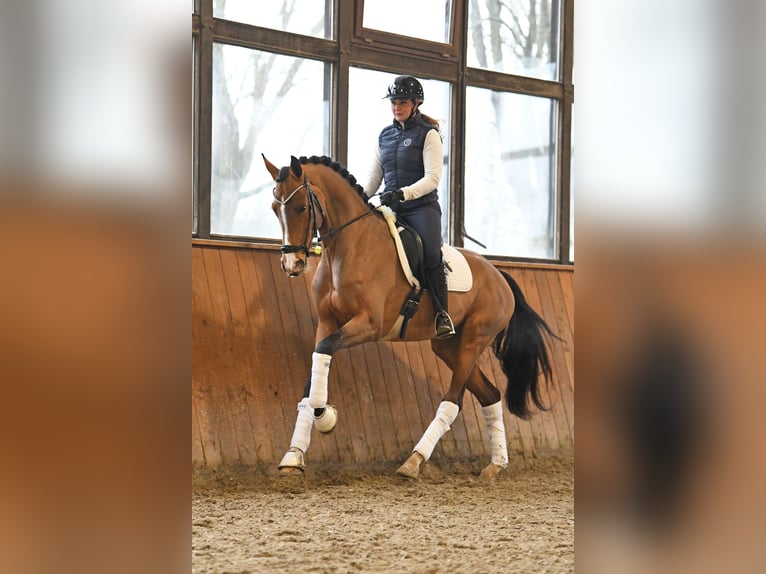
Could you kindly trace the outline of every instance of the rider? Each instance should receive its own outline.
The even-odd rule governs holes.
[[[437,338],[446,338],[455,334],[454,325],[447,311],[448,303],[445,270],[441,255],[441,213],[437,189],[442,175],[443,147],[438,122],[418,110],[424,99],[424,92],[421,84],[415,77],[403,75],[395,78],[384,97],[390,100],[394,122],[381,130],[374,160],[365,189],[367,196],[373,196],[383,180],[385,184],[380,203],[390,207],[401,221],[415,229],[422,239],[424,254],[424,269],[426,285],[430,290],[436,311],[435,326]]]

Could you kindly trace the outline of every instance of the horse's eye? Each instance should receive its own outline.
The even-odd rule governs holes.
[[[305,212],[307,210],[307,206],[306,205],[302,205],[298,207],[296,211],[300,214]]]

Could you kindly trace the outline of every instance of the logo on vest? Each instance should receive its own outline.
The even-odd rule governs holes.
[[[403,141],[403,145],[406,147],[410,145],[411,145],[412,141],[410,138],[408,138]]]

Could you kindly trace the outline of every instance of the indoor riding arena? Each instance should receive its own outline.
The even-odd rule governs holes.
[[[192,284],[192,571],[196,573],[349,572],[496,572],[566,573],[574,571],[574,245],[571,195],[573,2],[562,0],[509,3],[461,0],[408,3],[407,14],[374,0],[290,1],[198,0],[192,16],[194,80]],[[332,275],[331,305],[354,309],[362,298],[344,301],[343,278],[354,268],[353,288],[377,289],[380,276],[394,277],[405,294],[405,276],[391,266],[398,253],[387,242],[362,241],[383,218],[339,217],[326,185],[307,164],[330,163],[350,188],[366,186],[382,128],[391,125],[396,82],[403,77],[418,87],[417,96],[397,103],[433,120],[443,149],[429,163],[432,199],[441,211],[442,242],[466,251],[475,283],[448,295],[455,322],[454,345],[433,338],[434,309],[427,291],[410,328],[418,340],[396,341],[391,320],[379,338],[326,350],[352,318],[334,319],[342,327],[332,334],[311,285]],[[524,419],[506,408],[507,364],[493,349],[528,344],[524,330],[510,328],[523,312],[545,323],[527,362],[543,411],[526,390],[521,399],[532,412]],[[492,346],[497,329],[475,344],[468,336],[474,311],[462,301],[482,299],[485,324],[502,322],[503,344]],[[331,410],[312,405],[319,379],[316,356],[325,356],[326,404],[337,408],[337,424],[327,433],[318,432],[319,418]],[[467,390],[455,418],[439,419],[443,406],[462,383]],[[309,404],[315,409],[309,427],[310,449],[293,448]],[[439,423],[431,458],[413,450]],[[414,478],[398,471],[415,453],[424,460]],[[373,211],[389,181],[365,191]],[[453,381],[449,363],[466,365],[466,382]],[[437,148],[408,138],[396,145],[423,147],[422,157]],[[478,283],[479,271],[502,285]],[[491,423],[486,410],[500,405]],[[403,301],[385,310],[398,313]]]
[[[489,462],[487,439],[476,401],[467,394],[461,413],[437,447],[418,481],[411,482],[394,474],[429,423],[449,381],[449,371],[433,354],[428,343],[370,343],[337,353],[329,378],[330,402],[338,407],[339,421],[333,433],[322,437],[315,429],[304,477],[278,477],[277,466],[289,444],[299,398],[311,366],[314,324],[309,288],[311,276],[291,280],[279,269],[279,249],[208,241],[193,241],[193,316],[192,451],[194,475],[193,519],[193,572],[390,572],[505,571],[509,564],[518,572],[572,572],[574,535],[573,464],[573,271],[536,265],[500,264],[520,283],[529,301],[562,340],[552,340],[553,384],[543,398],[552,408],[525,421],[504,412],[510,463],[491,485],[479,480],[479,470]],[[493,356],[488,352],[482,358],[502,390],[504,377]]]

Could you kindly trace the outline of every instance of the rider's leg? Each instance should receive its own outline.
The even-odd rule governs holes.
[[[422,239],[424,255],[424,279],[433,301],[435,312],[435,321],[436,337],[445,338],[455,334],[453,322],[447,312],[447,294],[446,277],[442,261],[441,248],[442,243],[441,232],[441,213],[438,203],[430,203],[416,209],[410,210],[401,209],[397,214],[405,223],[415,229]]]
[[[425,270],[426,280],[433,299],[436,312],[435,322],[436,338],[446,338],[455,334],[454,325],[448,313],[448,294],[445,270],[442,261],[434,267]]]

